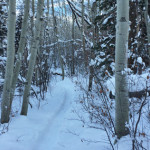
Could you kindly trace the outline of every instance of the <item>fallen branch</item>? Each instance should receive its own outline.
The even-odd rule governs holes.
[[[56,75],[63,76],[61,75],[63,74],[59,73],[55,72],[57,73],[52,73],[52,75]]]
[[[147,95],[147,92],[150,96],[150,90],[145,90],[144,88],[144,90],[132,92],[129,92],[129,98],[133,98],[133,97],[137,98],[141,98]],[[112,91],[110,91],[109,95],[110,99],[115,99],[115,95],[112,94]]]

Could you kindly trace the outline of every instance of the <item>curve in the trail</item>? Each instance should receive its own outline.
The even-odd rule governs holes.
[[[63,88],[64,89],[60,92],[63,92],[62,97],[61,96],[58,100],[57,98],[57,104],[59,105],[55,106],[57,108],[52,110],[54,112],[49,112],[51,117],[47,120],[47,124],[41,132],[40,132],[38,137],[37,140],[36,140],[34,145],[31,150],[46,150],[51,149],[54,145],[55,147],[56,141],[57,143],[57,139],[59,136],[59,130],[61,126],[61,122],[62,124],[64,114],[67,108],[67,103],[69,103],[69,99],[68,99],[69,97],[68,96],[67,89]]]

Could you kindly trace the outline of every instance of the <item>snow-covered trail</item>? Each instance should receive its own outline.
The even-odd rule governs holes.
[[[50,117],[47,121],[47,125],[45,127],[40,133],[36,141],[35,142],[34,147],[33,145],[32,150],[41,150],[48,149],[46,148],[52,149],[52,147],[56,145],[57,141],[57,139],[59,136],[59,132],[62,125],[63,118],[64,114],[67,110],[69,104],[70,98],[69,100],[70,96],[68,92],[68,89],[65,88],[61,90],[61,94],[63,94],[63,96],[56,99],[54,97],[53,102],[57,106],[53,107],[55,109],[51,109],[50,113]],[[51,102],[51,106],[53,106],[52,104]]]
[[[80,111],[80,105],[77,105],[77,101],[79,100],[79,96],[80,90],[78,91],[75,84],[68,77],[63,81],[59,80],[56,82],[52,82],[46,95],[46,99],[41,103],[40,109],[36,109],[35,104],[33,109],[29,108],[28,116],[21,116],[19,115],[13,118],[9,126],[9,131],[4,134],[0,136],[0,143],[1,147],[0,150],[78,150],[99,150],[99,148],[102,150],[107,150],[106,145],[106,138],[104,134],[100,131],[92,129],[85,128],[81,122],[78,119],[77,115],[74,110]],[[95,142],[90,143],[88,142],[84,142],[83,143],[84,139],[96,141],[102,138],[104,140],[100,143],[95,144]],[[36,99],[32,99],[32,103],[38,104]]]
[[[52,149],[52,147],[57,145],[57,139],[59,139],[59,134],[62,127],[62,123],[64,122],[65,118],[64,119],[65,114],[70,107],[71,102],[72,103],[73,99],[74,89],[74,85],[69,78],[64,81],[60,81],[56,83],[51,83],[51,85],[47,93],[45,102],[41,103],[41,106],[39,110],[37,109],[33,109],[29,108],[28,116],[21,116],[19,115],[14,119],[12,121],[9,128],[10,131],[0,136],[0,145],[2,145],[3,149],[4,150],[43,150]]]

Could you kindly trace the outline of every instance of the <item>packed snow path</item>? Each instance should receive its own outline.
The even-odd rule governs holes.
[[[65,121],[65,114],[68,109],[69,109],[71,104],[73,100],[74,86],[70,79],[64,81],[60,81],[56,84],[57,83],[52,83],[47,93],[45,102],[41,102],[41,105],[39,110],[37,109],[33,109],[29,108],[28,116],[19,116],[19,115],[15,118],[13,119],[10,125],[10,129],[7,133],[0,136],[0,145],[3,145],[3,150],[42,150],[53,149],[54,146],[58,145],[57,143],[57,139],[59,139],[59,135],[63,126],[63,122]],[[38,100],[35,99],[33,102]]]
[[[75,84],[69,79],[67,78],[63,81],[59,80],[56,82],[52,82],[46,95],[46,99],[40,103],[40,109],[37,108],[38,103],[37,99],[31,99],[31,103],[33,104],[33,108],[29,108],[28,116],[20,116],[19,114],[14,118],[12,120],[9,126],[9,130],[4,134],[0,135],[0,143],[1,147],[0,150],[92,150],[90,149],[97,150],[105,150],[109,147],[107,139],[105,135],[102,131],[86,128],[83,125],[77,118],[77,114],[74,112],[75,108],[78,112],[81,108],[79,107],[82,105],[77,105],[76,100],[78,100],[80,91],[76,91]],[[94,141],[101,140],[101,143],[89,142],[85,142],[84,139],[91,139]],[[14,104],[15,108],[19,104]],[[17,98],[17,102],[19,101]],[[20,106],[21,108],[21,101]],[[1,128],[2,130],[2,125]]]
[[[59,136],[60,126],[61,128],[64,117],[63,119],[64,114],[68,107],[67,105],[69,104],[70,96],[67,89],[63,88],[65,89],[61,89],[61,93],[62,95],[56,99],[54,98],[51,102],[51,111],[49,113],[50,116],[48,120],[47,119],[47,124],[44,129],[40,133],[37,140],[36,139],[35,144],[32,149],[35,150],[46,150],[48,148],[53,148],[57,143],[57,139]]]

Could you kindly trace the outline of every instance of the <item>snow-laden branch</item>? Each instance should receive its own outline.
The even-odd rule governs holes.
[[[57,40],[59,41],[48,45],[43,46],[44,48],[48,47],[52,47],[58,44],[59,43],[67,43],[75,41],[78,42],[82,42],[81,39],[73,39],[75,40],[72,39],[70,40],[65,41],[61,40]]]
[[[76,7],[74,3],[69,0],[67,0],[68,3],[72,11],[76,18],[76,16],[77,16],[81,18],[82,17],[82,13],[80,9]],[[92,24],[92,23],[89,18],[87,14],[84,13],[84,20],[87,24],[91,26]],[[78,23],[77,22],[77,24],[78,24]]]

